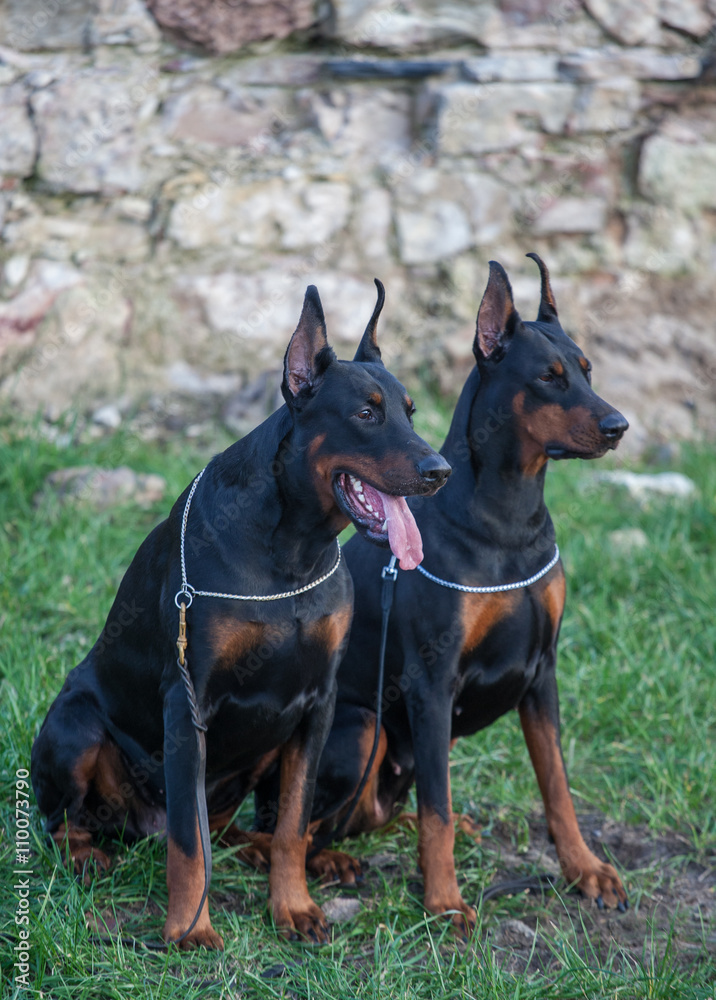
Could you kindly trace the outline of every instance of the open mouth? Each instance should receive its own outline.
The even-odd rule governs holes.
[[[334,492],[340,507],[366,537],[379,544],[388,544],[393,554],[398,558],[401,569],[408,570],[415,569],[423,559],[422,541],[418,527],[404,497],[383,493],[349,473],[339,473],[334,480]]]

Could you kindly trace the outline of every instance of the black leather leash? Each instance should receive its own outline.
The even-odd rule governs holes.
[[[186,659],[186,651],[188,643],[186,633],[186,602],[180,602],[180,627],[177,642],[178,651],[177,664],[184,684],[191,713],[191,717],[197,740],[198,764],[195,787],[195,797],[199,826],[200,840],[204,865],[204,885],[202,897],[192,922],[180,937],[170,942],[178,945],[187,937],[197,923],[208,894],[212,869],[212,860],[207,805],[205,791],[206,759],[206,735],[207,727],[203,722],[194,686],[190,676]]]
[[[319,838],[307,857],[312,858],[332,842],[341,838],[345,832],[366,785],[378,750],[382,720],[383,685],[389,620],[394,597],[394,590],[398,575],[396,564],[396,557],[392,556],[388,565],[384,566],[381,573],[382,579],[381,602],[382,616],[376,703],[376,716],[374,740],[370,756],[360,782],[349,804],[348,809],[331,833]]]

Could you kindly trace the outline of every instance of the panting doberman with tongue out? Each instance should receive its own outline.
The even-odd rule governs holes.
[[[355,584],[355,615],[347,651],[339,670],[335,719],[320,762],[313,817],[316,840],[341,829],[352,834],[379,828],[397,815],[415,781],[418,806],[418,847],[427,911],[436,914],[452,911],[454,924],[465,932],[475,926],[475,910],[460,896],[453,858],[454,831],[448,755],[453,741],[476,732],[517,708],[565,879],[599,904],[624,910],[627,896],[615,869],[591,853],[580,833],[562,759],[556,674],[557,642],[565,599],[565,577],[543,492],[548,459],[596,458],[615,448],[628,426],[623,416],[591,389],[591,365],[560,325],[546,265],[532,253],[541,271],[541,303],[536,322],[522,321],[516,310],[505,269],[493,261],[478,316],[473,351],[476,363],[463,388],[442,453],[454,469],[447,486],[430,502],[411,501],[426,555],[416,572],[399,573],[387,639],[381,725],[376,753],[356,805],[354,801],[374,748],[381,625],[381,577],[386,555],[355,537],[344,550]],[[347,854],[324,851],[326,869],[350,883],[360,868]],[[257,789],[259,822],[273,792],[264,781]]]
[[[309,896],[304,872],[317,764],[333,717],[337,668],[346,643],[353,607],[353,587],[336,538],[351,520],[365,537],[390,546],[404,568],[411,569],[421,560],[419,539],[405,495],[434,495],[451,469],[412,429],[413,402],[382,363],[375,330],[385,295],[378,281],[378,301],[353,362],[337,360],[327,341],[323,312],[316,288],[308,287],[300,320],[286,352],[282,390],[286,404],[247,436],[213,459],[179,498],[168,517],[142,543],[122,581],[103,632],[85,659],[70,673],[43,724],[32,751],[32,785],[52,837],[79,870],[110,864],[107,855],[92,842],[97,834],[132,838],[166,833],[169,901],[163,937],[184,947],[224,947],[211,923],[206,896],[210,872],[209,830],[223,830],[225,842],[251,844],[251,837],[233,825],[234,812],[263,776],[275,772],[279,790],[270,876],[270,909],[276,924],[287,934],[325,942],[328,934],[325,917]]]

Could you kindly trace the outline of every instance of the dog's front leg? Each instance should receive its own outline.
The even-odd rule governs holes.
[[[202,946],[212,949],[224,949],[223,938],[214,931],[209,918],[208,899],[200,906],[205,884],[205,868],[199,826],[199,811],[207,812],[204,782],[197,788],[200,777],[200,758],[196,733],[191,718],[186,692],[182,684],[178,683],[166,695],[164,707],[164,765],[167,805],[167,881],[169,896],[167,916],[163,931],[164,941],[177,943],[182,950]],[[182,938],[198,912],[199,916],[192,930]],[[211,846],[207,841],[205,848],[210,852]]]
[[[605,905],[625,910],[627,899],[621,880],[613,866],[597,858],[584,842],[578,823],[569,786],[561,748],[558,696],[555,672],[553,662],[542,676],[541,682],[528,692],[519,705],[520,720],[544,804],[548,828],[554,841],[561,868],[568,883],[576,885],[584,895],[595,900],[599,906]]]
[[[320,756],[332,721],[335,693],[318,706],[313,708],[282,750],[280,773],[280,787],[277,823],[271,846],[271,866],[269,876],[270,896],[269,905],[274,921],[287,937],[294,939],[299,935],[316,942],[326,942],[329,936],[326,919],[319,907],[314,904],[308,892],[305,870],[309,833],[308,829]]]
[[[413,740],[416,788],[418,804],[418,860],[424,879],[424,898],[426,910],[434,914],[456,911],[451,919],[456,928],[464,934],[475,930],[476,911],[464,901],[458,887],[453,853],[455,838],[449,772],[452,694],[449,664],[443,664],[435,676],[420,675],[414,678],[405,694]],[[419,662],[417,653],[407,662]]]

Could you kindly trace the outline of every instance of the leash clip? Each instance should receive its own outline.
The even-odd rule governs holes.
[[[188,643],[186,631],[186,603],[182,601],[180,608],[180,614],[179,635],[176,643],[179,653],[179,664],[184,667],[185,659],[185,653]]]
[[[398,575],[398,571],[395,567],[397,556],[393,555],[388,565],[387,565],[382,568],[381,575],[383,580],[391,579],[393,582],[397,581]]]

